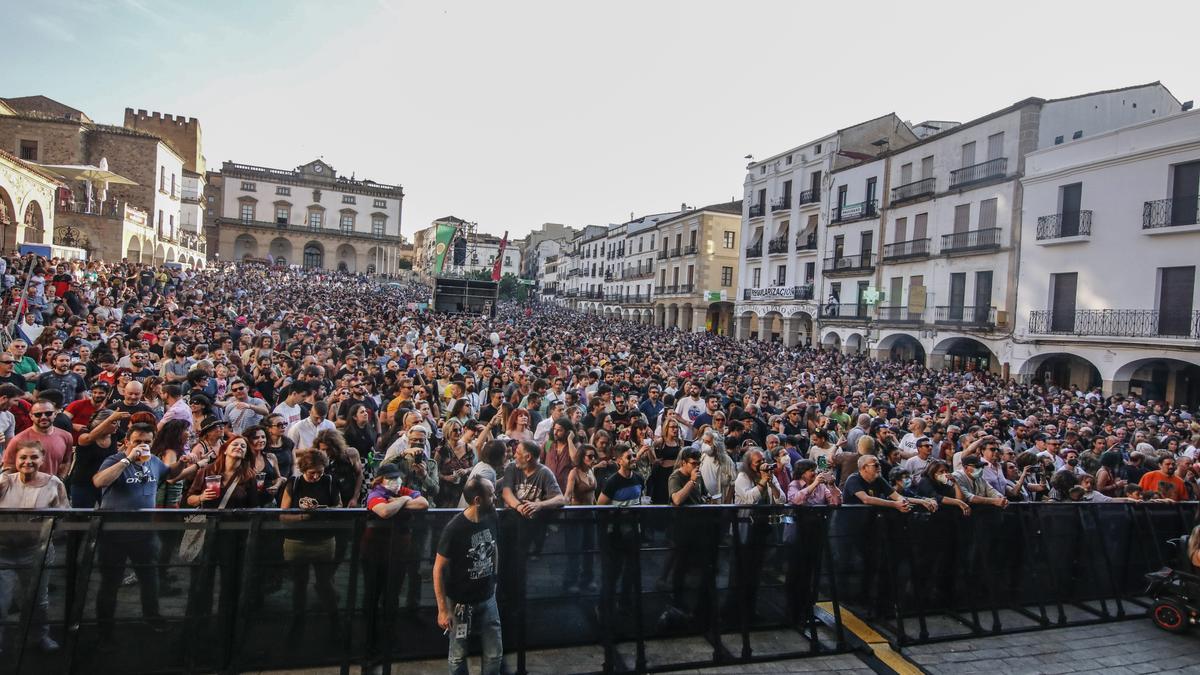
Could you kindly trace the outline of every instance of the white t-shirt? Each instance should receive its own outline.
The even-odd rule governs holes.
[[[302,417],[302,410],[299,405],[293,406],[286,405],[286,402],[281,402],[273,408],[273,413],[282,416],[287,426],[286,431],[291,429],[292,425],[299,422]]]
[[[707,409],[703,400],[694,397],[686,396],[679,400],[676,406],[676,412],[680,419],[685,420],[692,425],[700,415],[704,414]],[[689,442],[693,440],[694,436],[694,431],[692,427],[680,423],[680,430],[682,439]]]

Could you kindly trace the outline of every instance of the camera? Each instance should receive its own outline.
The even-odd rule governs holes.
[[[773,462],[764,462],[760,465],[759,470],[763,472],[771,472],[775,471],[777,467],[777,463]]]

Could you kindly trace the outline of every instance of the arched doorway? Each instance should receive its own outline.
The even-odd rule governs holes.
[[[679,309],[678,305],[672,304],[667,307],[666,323],[665,328],[679,328]]]
[[[141,243],[139,237],[134,236],[129,239],[126,257],[131,263],[138,263],[141,259]]]
[[[790,347],[798,344],[810,347],[813,341],[813,320],[811,315],[805,312],[800,312],[787,319],[791,338],[791,344],[787,345]]]
[[[1030,378],[1031,383],[1048,387],[1055,386],[1062,388],[1071,387],[1085,390],[1102,385],[1102,376],[1097,367],[1089,361],[1074,354],[1062,353],[1038,354],[1021,365],[1021,375]]]
[[[285,266],[293,259],[293,245],[291,241],[284,237],[277,237],[271,241],[269,248],[270,257],[276,265]]]
[[[710,304],[706,311],[705,326],[705,330],[710,333],[722,335],[729,335],[732,328],[732,320],[734,308],[733,304],[729,302],[715,302]]]
[[[932,351],[931,368],[935,369],[962,370],[970,371],[981,370],[994,370],[995,356],[987,346],[981,342],[972,338],[964,337],[954,337],[943,340]]]
[[[166,261],[166,247],[160,244],[155,248],[154,257],[153,261],[155,265],[160,265]]]
[[[15,208],[12,198],[4,188],[0,187],[0,249],[7,250],[14,248],[15,228],[17,214]]]
[[[43,214],[40,204],[35,201],[31,201],[27,206],[23,221],[26,229],[25,234],[25,243],[46,243],[45,238]]]
[[[1146,358],[1136,360],[1126,364],[1119,368],[1113,378],[1113,388],[1117,391],[1125,391],[1144,400],[1166,401],[1171,405],[1187,405],[1190,410],[1195,410],[1200,403],[1200,364],[1173,358]]]
[[[783,324],[784,320],[782,314],[778,312],[773,311],[763,315],[761,332],[759,339],[770,342],[781,342],[783,335]]]
[[[756,314],[750,310],[745,310],[739,318],[739,329],[738,334],[740,339],[746,340],[751,339],[757,339],[759,330],[759,320]]]
[[[247,234],[241,234],[236,237],[234,243],[234,261],[240,261],[249,258],[254,258],[258,257],[258,244],[256,239],[253,235]]]
[[[681,313],[679,327],[686,332],[692,332],[694,329],[694,317],[695,315],[693,305],[690,303],[685,303],[680,309]]]
[[[821,342],[822,349],[833,351],[840,351],[841,347],[841,338],[839,334],[833,331],[830,331],[823,336]]]
[[[897,333],[882,338],[877,347],[879,358],[893,362],[908,363],[915,361],[922,365],[926,363],[926,352],[919,340],[909,334]]]
[[[352,245],[347,243],[343,243],[336,249],[338,271],[353,273],[358,272],[357,263],[357,253],[356,248]]]
[[[324,254],[323,247],[318,241],[311,241],[305,245],[303,252],[303,267],[310,269],[323,268],[323,258]]]
[[[846,337],[844,344],[844,352],[849,355],[857,355],[862,351],[864,343],[862,334],[857,333],[853,333]]]

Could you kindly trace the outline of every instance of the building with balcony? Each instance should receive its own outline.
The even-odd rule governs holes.
[[[214,219],[220,260],[252,259],[279,265],[294,265],[355,273],[395,274],[399,269],[401,213],[404,194],[402,186],[340,176],[330,164],[318,159],[292,169],[278,169],[226,161],[222,164],[220,182],[221,216]]]
[[[738,237],[743,209],[741,200],[687,209],[658,223],[661,250],[667,250],[669,254],[654,271],[653,324],[662,327],[673,327],[690,332],[706,331],[725,335],[732,334],[734,302],[737,298],[737,268],[740,256]]]
[[[81,248],[91,255],[117,260],[124,258],[150,263],[174,262],[203,267],[208,246],[199,229],[185,230],[183,223],[184,166],[202,167],[199,121],[189,118],[127,109],[124,126],[98,124],[82,112],[41,95],[6,99],[0,115],[0,148],[9,148],[24,161],[36,163],[63,181],[67,190],[57,197],[55,206],[64,216],[58,220],[57,244]],[[102,168],[126,182],[93,180],[84,168]],[[189,214],[198,219],[198,209]]]
[[[894,113],[842,129],[747,166],[743,221],[740,230],[738,287],[742,290],[735,307],[736,331],[740,337],[781,340],[789,344],[813,344],[825,258],[835,256],[834,241],[824,236],[836,218],[839,237],[862,228],[872,229],[881,187],[876,180],[876,192],[871,198],[858,194],[858,184],[830,195],[833,185],[832,172],[878,155],[884,148],[905,146],[918,138]],[[833,265],[834,272],[848,273],[849,256]],[[842,254],[848,254],[858,243],[843,243]]]
[[[1013,375],[1039,383],[1079,387],[1102,386],[1106,394],[1132,392],[1145,399],[1164,400],[1194,408],[1200,404],[1200,298],[1195,280],[1200,237],[1200,111],[1186,111],[1030,152],[1025,161],[1020,281],[1012,359]]]
[[[886,196],[878,217],[877,263],[871,285],[877,292],[868,330],[853,332],[840,328],[836,341],[854,340],[874,350],[877,357],[922,361],[933,367],[1011,370],[1014,362],[1012,335],[1016,310],[1018,276],[1027,279],[1018,257],[1034,237],[1022,237],[1022,228],[1031,214],[1023,210],[1021,181],[1027,154],[1041,147],[1053,147],[1133,121],[1163,117],[1179,110],[1179,103],[1160,83],[1058,99],[1029,98],[971,121],[929,134],[905,148],[893,149],[871,163],[882,166]],[[1070,213],[1061,222],[1043,221],[1041,229],[1071,232],[1090,228],[1090,217]]]

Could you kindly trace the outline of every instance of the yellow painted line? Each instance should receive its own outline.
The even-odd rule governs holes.
[[[881,635],[858,617],[844,607],[839,610],[843,626],[868,645],[877,658],[896,673],[900,675],[923,675],[923,671],[910,661],[890,647],[890,643]],[[832,603],[824,602],[817,605],[830,614],[836,616]]]

